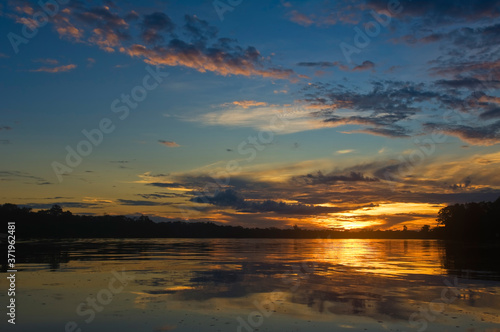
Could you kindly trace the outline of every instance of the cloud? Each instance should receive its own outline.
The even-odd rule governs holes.
[[[7,145],[7,144],[11,144],[10,140],[6,140],[2,139],[1,141],[0,139],[0,144]]]
[[[0,126],[0,131],[4,130],[9,131],[7,130],[12,130],[12,127],[8,126],[2,126],[1,128]]]
[[[0,171],[0,182],[4,181],[8,181],[17,180],[15,181],[24,180],[33,180],[36,182],[30,182],[28,183],[40,185],[50,184],[52,184],[45,179],[44,178],[33,175],[27,172],[19,171]]]
[[[200,72],[214,72],[223,76],[233,75],[252,76],[258,76],[279,79],[293,79],[294,73],[291,69],[269,68],[264,68],[262,56],[254,47],[231,49],[220,48],[215,47],[207,48],[202,45],[196,45],[190,44],[178,39],[172,39],[167,46],[149,48],[136,43],[123,51],[132,57],[138,57],[143,58],[146,63],[157,65],[178,66],[182,66],[194,69]]]
[[[182,188],[184,185],[180,183],[168,183],[158,182],[154,182],[152,183],[148,183],[148,185],[149,185],[162,188]]]
[[[28,207],[34,209],[49,209],[54,205],[58,205],[62,207],[63,209],[78,208],[83,208],[81,209],[90,208],[94,208],[100,205],[100,204],[95,203],[73,202],[54,202],[50,203],[32,203],[22,204],[22,206]]]
[[[130,163],[130,160],[113,160],[108,162],[112,163],[116,163],[123,164]]]
[[[500,17],[500,11],[497,0],[473,1],[463,1],[459,2],[452,0],[442,0],[438,1],[428,0],[421,0],[417,2],[409,2],[402,4],[404,8],[401,14],[397,15],[399,19],[408,20],[419,18],[428,24],[440,25],[447,24],[454,24],[461,21],[466,22],[479,21],[483,19],[490,19]],[[387,1],[383,0],[367,0],[366,5],[370,8],[377,10],[387,10]]]
[[[331,184],[339,182],[377,182],[380,180],[377,178],[365,177],[362,173],[356,172],[353,171],[346,175],[342,175],[332,172],[333,173],[324,174],[320,170],[316,173],[312,173],[305,175],[294,177],[293,181],[297,182],[311,185],[326,184]]]
[[[3,58],[9,58],[9,56],[3,53],[0,53],[0,59]]]
[[[46,59],[39,59],[33,60],[33,62],[37,62],[50,65],[55,65],[59,64],[59,61],[56,59],[52,59],[48,58]]]
[[[354,72],[359,71],[374,70],[375,66],[376,65],[372,62],[367,60],[368,61],[364,61],[361,65],[356,66],[351,70]]]
[[[53,73],[66,72],[75,69],[77,66],[73,64],[69,64],[71,65],[67,65],[56,67],[43,67],[36,69],[30,70],[30,72],[42,72]]]
[[[336,151],[336,153],[341,154],[348,154],[353,152],[356,150],[349,149],[347,150],[340,150]]]
[[[342,208],[317,206],[302,204],[290,204],[283,202],[279,202],[271,200],[265,200],[261,202],[247,201],[237,193],[230,189],[217,193],[213,196],[197,196],[191,199],[194,202],[211,204],[222,207],[230,207],[243,212],[261,213],[266,212],[274,212],[280,214],[307,215],[323,214],[342,211]]]
[[[333,127],[348,125],[357,125],[361,128],[342,132],[348,134],[359,133],[396,138],[403,138],[426,133],[430,133],[438,127],[447,135],[456,136],[469,143],[477,145],[494,145],[498,138],[498,132],[494,124],[487,122],[498,118],[499,113],[498,108],[497,97],[489,96],[480,90],[475,90],[472,94],[468,88],[482,89],[486,87],[483,81],[473,78],[463,78],[455,80],[440,80],[424,83],[384,80],[371,82],[371,89],[351,87],[346,84],[329,84],[315,83],[308,86],[301,91],[304,97],[301,101],[309,105],[304,108],[311,110],[310,115],[319,121],[326,123]],[[434,111],[438,108],[443,110],[442,121],[437,121]],[[460,121],[468,121],[469,125],[456,127],[453,122]]]
[[[329,67],[336,67],[341,63],[337,62],[331,62],[323,61],[321,62],[301,62],[297,63],[297,66],[312,67],[328,68]]]
[[[500,143],[500,121],[497,121],[491,124],[479,126],[461,125],[430,123],[423,124],[425,127],[432,130],[437,130],[445,134],[458,137],[463,141],[473,145],[491,146]]]
[[[170,203],[161,202],[157,202],[144,200],[133,200],[119,199],[117,200],[120,204],[130,206],[159,206],[170,205]]]
[[[174,193],[156,193],[152,194],[136,194],[136,195],[144,198],[145,199],[158,199],[171,198],[184,197],[188,197],[188,196],[184,194]]]
[[[500,118],[500,109],[498,106],[497,108],[491,109],[480,114],[480,117],[483,119],[490,120],[488,119]]]
[[[172,21],[166,14],[160,12],[156,12],[151,14],[145,15],[142,19],[141,25],[142,33],[141,37],[143,41],[147,44],[156,44],[164,41],[164,37],[160,33],[171,33],[175,30],[175,25]]]
[[[296,110],[290,107],[282,107],[279,109],[275,105],[264,107],[254,107],[246,109],[242,107],[231,109],[231,108],[213,112],[206,113],[194,118],[186,118],[185,121],[199,122],[208,125],[213,125],[235,127],[247,127],[265,131],[272,131],[276,134],[286,134],[331,127],[329,123],[317,121],[308,111],[296,112]]]
[[[245,108],[261,106],[265,106],[269,105],[265,102],[259,102],[251,100],[243,100],[241,101],[235,101],[231,103],[231,104]]]
[[[407,130],[399,126],[392,126],[392,128],[366,128],[358,130],[354,130],[347,132],[343,132],[348,134],[359,133],[368,134],[376,136],[388,137],[395,138],[402,138],[409,137],[411,136]]]
[[[362,12],[366,9],[365,4],[361,1],[354,2],[352,1],[342,0],[333,2],[329,1],[315,4],[301,4],[297,3],[296,8],[291,10],[286,13],[286,17],[292,22],[307,27],[313,25],[320,27],[342,24],[358,24],[361,20],[362,16]],[[314,11],[314,14],[306,14],[307,11]],[[291,6],[286,8],[291,8]]]
[[[306,27],[312,25],[314,22],[315,15],[306,15],[297,11],[298,10],[293,10],[288,14],[290,21]]]
[[[457,79],[447,80],[439,80],[435,82],[436,85],[451,88],[466,88],[471,90],[478,89],[482,89],[486,88],[500,84],[500,82],[487,82],[480,80],[476,78],[466,77],[458,77]],[[457,68],[448,68],[446,69],[442,68],[436,71],[442,74],[451,71],[455,71]],[[462,69],[459,70],[462,71]]]
[[[200,72],[212,72],[225,76],[231,75],[258,76],[268,78],[296,81],[301,77],[291,70],[277,67],[270,64],[269,58],[263,57],[256,48],[251,46],[245,47],[238,45],[236,40],[228,38],[219,38],[217,29],[195,15],[184,15],[185,24],[178,29],[169,16],[161,12],[155,12],[141,15],[135,12],[124,13],[116,6],[96,5],[90,5],[84,2],[72,2],[53,16],[51,22],[60,37],[79,43],[95,45],[107,52],[119,51],[132,57],[141,59],[148,64],[175,66],[181,66],[194,69]],[[36,24],[30,21],[29,13],[21,13],[27,17],[22,17],[17,14],[14,18],[21,23]],[[140,37],[135,37],[138,31]],[[44,68],[40,71],[48,71]]]
[[[180,145],[173,141],[158,140],[159,143],[164,145],[168,147],[180,147]]]
[[[207,21],[199,19],[196,15],[185,15],[185,21],[184,30],[191,38],[195,43],[206,42],[211,39],[215,39],[218,33],[218,29],[214,26],[210,26]]]

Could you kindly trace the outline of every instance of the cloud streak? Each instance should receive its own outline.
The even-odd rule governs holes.
[[[165,146],[173,148],[178,147],[180,147],[180,145],[173,141],[159,140],[158,141],[159,143]]]
[[[76,68],[77,66],[74,64],[68,64],[70,65],[66,65],[55,67],[41,67],[37,69],[29,70],[32,72],[39,72],[54,73],[67,72],[72,70]]]

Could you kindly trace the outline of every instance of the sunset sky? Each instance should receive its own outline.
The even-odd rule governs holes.
[[[0,186],[0,203],[12,203],[39,209],[59,204],[75,213],[146,215],[157,221],[179,220],[208,221],[251,227],[314,227],[402,229],[405,224],[411,229],[427,224],[434,226],[438,209],[452,203],[495,200],[500,194],[500,1],[410,0],[316,1],[250,1],[246,0],[194,1],[51,1],[43,8],[35,1],[7,1],[0,3]]]

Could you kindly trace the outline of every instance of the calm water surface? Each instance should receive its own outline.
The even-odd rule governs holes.
[[[500,331],[500,267],[499,248],[494,246],[449,245],[435,240],[356,240],[230,239],[173,239],[117,240],[97,240],[39,241],[35,243],[18,243],[17,304],[16,330],[9,326],[4,318],[0,324],[2,331],[149,331],[423,331]],[[0,300],[3,305],[7,300],[7,280],[2,276]]]

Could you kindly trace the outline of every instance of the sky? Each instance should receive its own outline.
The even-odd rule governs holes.
[[[500,1],[411,0],[267,1],[228,0],[204,1],[40,1],[8,0],[0,4],[0,186],[0,201],[43,210],[57,204],[78,214],[146,215],[157,221],[206,221],[249,227],[288,227],[361,229],[419,229],[424,223],[435,227],[437,211],[448,204],[476,201],[492,201],[500,196]]]

